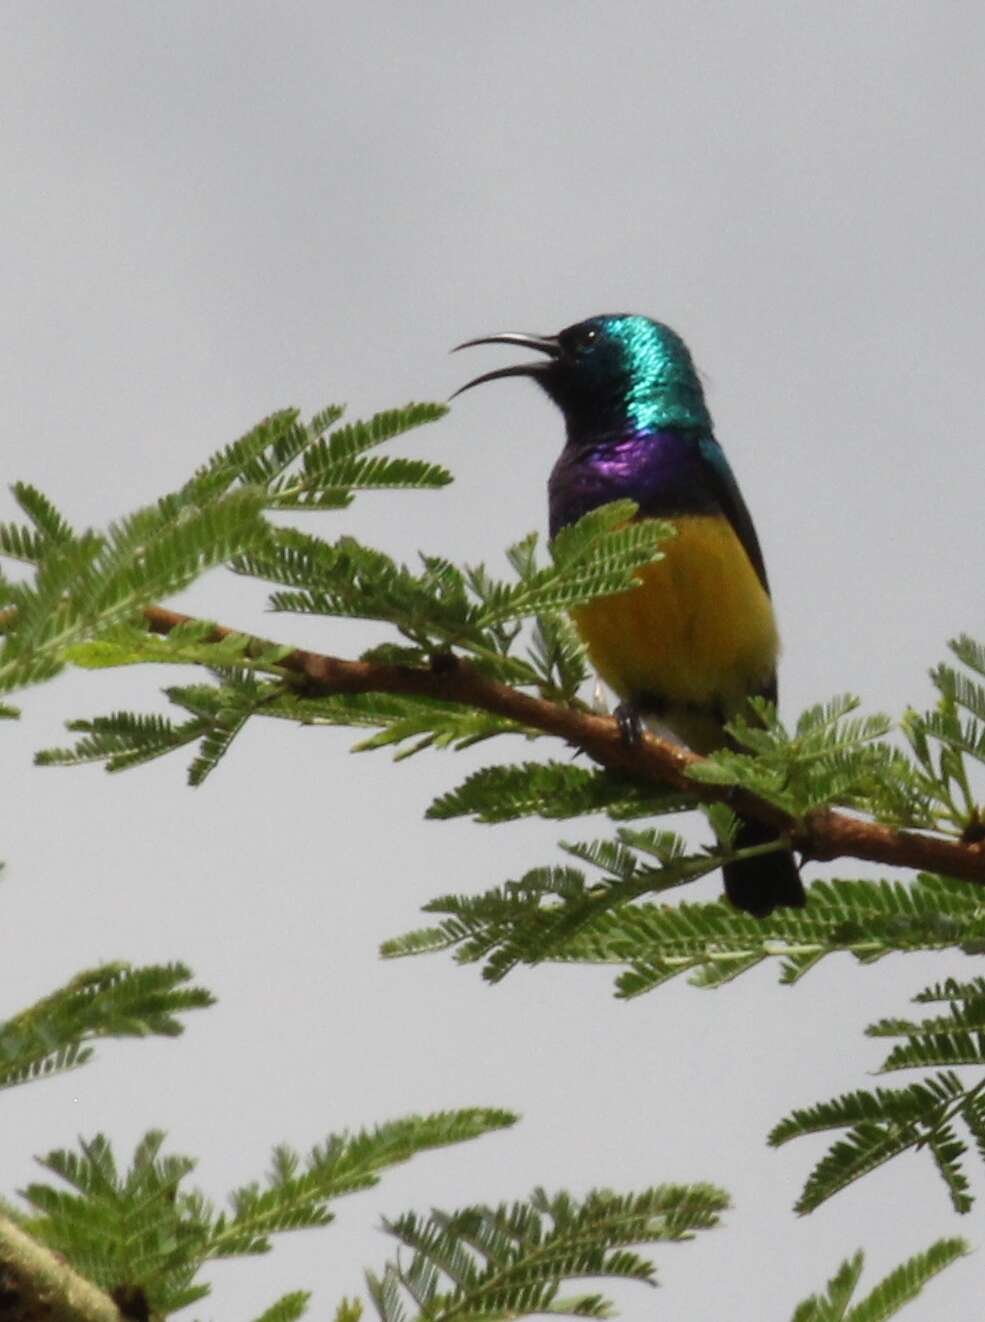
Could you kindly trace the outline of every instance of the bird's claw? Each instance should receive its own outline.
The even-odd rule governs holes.
[[[624,742],[628,747],[636,747],[641,741],[643,730],[643,723],[640,709],[634,703],[626,701],[619,704],[616,708],[614,713]]]

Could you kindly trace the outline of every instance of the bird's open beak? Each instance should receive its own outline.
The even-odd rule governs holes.
[[[551,369],[553,359],[557,359],[562,354],[557,337],[531,335],[522,333],[507,332],[470,340],[458,345],[452,351],[479,345],[505,343],[533,349],[548,355],[548,359],[497,369],[483,374],[465,384],[452,394],[452,399],[476,385],[500,378],[516,376],[537,376]]]

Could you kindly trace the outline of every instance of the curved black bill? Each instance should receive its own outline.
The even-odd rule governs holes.
[[[449,398],[453,398],[476,385],[492,380],[514,376],[536,376],[551,369],[551,360],[560,356],[561,350],[556,337],[532,335],[514,332],[505,332],[464,342],[454,347],[453,352],[468,347],[480,345],[505,343],[533,349],[548,355],[547,359],[498,369],[485,373],[468,382],[453,393]]]

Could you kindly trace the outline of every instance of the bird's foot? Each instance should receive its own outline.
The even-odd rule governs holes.
[[[631,701],[623,701],[616,708],[614,714],[618,723],[623,740],[628,747],[636,747],[641,741],[643,730],[642,710]]]

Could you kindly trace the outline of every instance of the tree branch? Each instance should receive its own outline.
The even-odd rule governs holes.
[[[0,1215],[0,1315],[11,1322],[121,1322],[122,1314],[112,1299],[62,1261],[57,1255],[33,1239],[8,1218]]]
[[[480,674],[468,661],[448,654],[437,658],[429,669],[351,660],[298,649],[279,660],[277,665],[299,678],[301,691],[311,697],[375,692],[425,697],[478,708],[557,737],[579,749],[601,765],[664,784],[704,801],[726,801],[732,808],[767,823],[788,834],[793,847],[809,859],[824,861],[848,857],[904,868],[937,872],[985,886],[985,841],[971,843],[887,826],[829,809],[814,812],[804,823],[748,793],[699,783],[689,778],[687,768],[703,760],[699,755],[646,732],[637,745],[627,745],[615,719],[568,708],[512,688]],[[145,622],[152,632],[165,635],[192,618],[156,605],[144,609]],[[216,642],[238,631],[216,625],[213,636]]]

